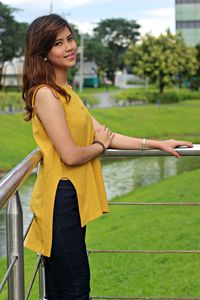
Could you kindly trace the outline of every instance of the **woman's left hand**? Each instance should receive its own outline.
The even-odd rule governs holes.
[[[157,148],[163,151],[167,152],[171,154],[177,158],[181,157],[180,156],[180,155],[177,151],[173,150],[178,147],[184,146],[189,148],[193,146],[191,142],[186,141],[182,141],[172,139],[168,140],[160,141],[157,146]]]

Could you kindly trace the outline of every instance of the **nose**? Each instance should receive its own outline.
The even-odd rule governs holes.
[[[72,46],[70,42],[66,41],[65,47],[66,51],[72,50]]]

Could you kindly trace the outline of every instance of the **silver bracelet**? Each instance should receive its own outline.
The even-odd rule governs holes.
[[[146,139],[144,138],[142,139],[142,143],[141,150],[144,151],[145,149]]]

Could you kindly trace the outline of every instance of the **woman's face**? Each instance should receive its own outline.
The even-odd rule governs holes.
[[[53,67],[59,68],[63,68],[67,69],[74,66],[76,62],[76,59],[77,45],[72,34],[68,28],[66,27],[58,33],[56,40],[53,46],[48,53],[47,57],[49,62],[51,63]]]

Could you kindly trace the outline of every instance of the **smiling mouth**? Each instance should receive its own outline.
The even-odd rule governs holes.
[[[71,59],[75,58],[75,53],[72,53],[69,55],[63,57],[65,58]]]

